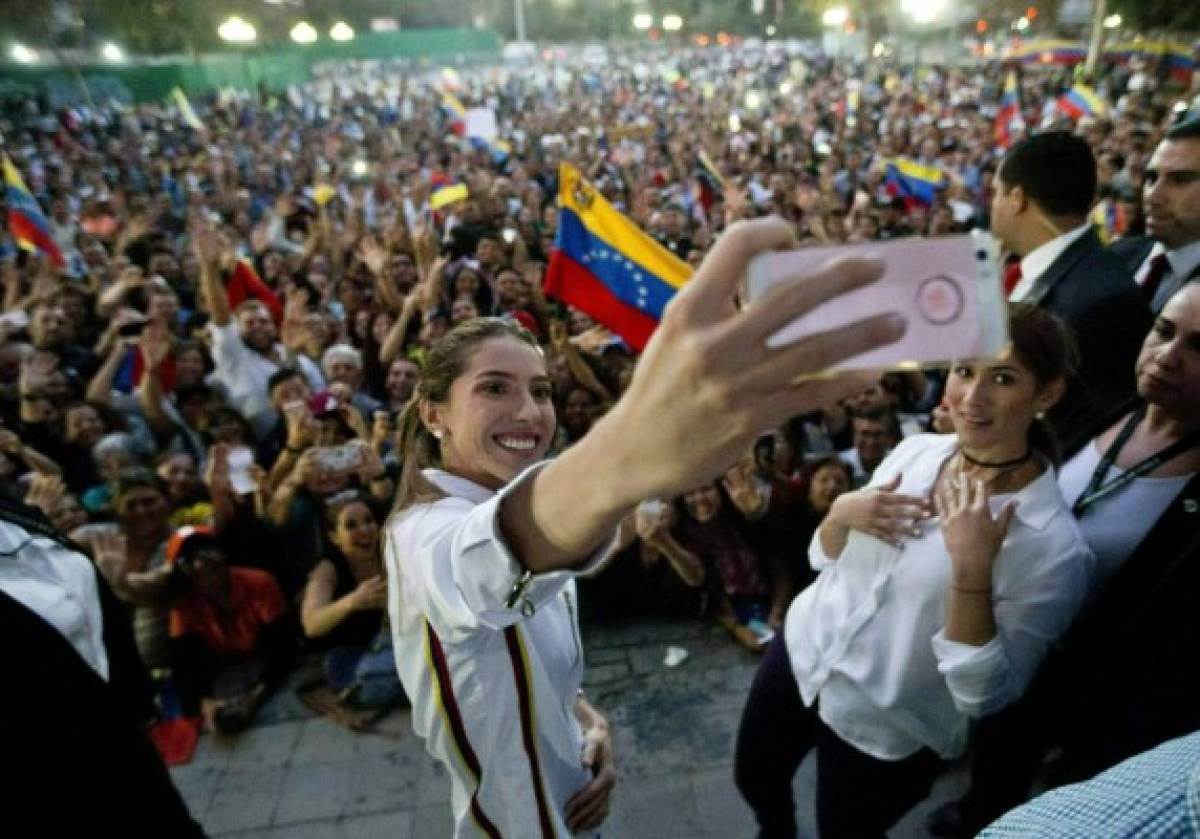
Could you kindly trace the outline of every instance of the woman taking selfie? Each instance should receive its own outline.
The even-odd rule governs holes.
[[[541,462],[557,427],[545,361],[529,334],[501,320],[473,320],[450,332],[429,350],[416,396],[401,418],[401,455],[406,465],[386,535],[388,601],[400,678],[413,705],[414,728],[451,774],[454,836],[553,837],[594,830],[606,817],[616,779],[607,722],[580,694],[582,664],[573,577],[600,563],[621,521],[643,498],[670,497],[717,475],[742,454],[761,430],[862,387],[862,376],[797,382],[797,377],[901,336],[904,320],[888,314],[774,350],[765,340],[803,311],[880,277],[878,261],[845,259],[775,292],[762,305],[738,313],[734,294],[750,258],[763,251],[796,246],[789,226],[777,219],[731,227],[668,309],[623,399],[578,443],[553,462]]]
[[[736,760],[737,783],[755,813],[764,837],[796,836],[792,778],[805,754],[815,747],[818,761],[816,820],[821,836],[880,836],[928,792],[944,760],[959,756],[966,747],[971,720],[991,713],[1021,696],[1051,643],[1066,630],[1086,591],[1093,559],[1058,489],[1052,465],[1058,452],[1041,416],[1062,396],[1069,344],[1061,324],[1032,305],[1010,306],[1010,347],[996,359],[952,364],[945,394],[956,435],[916,435],[905,440],[876,468],[871,487],[837,496],[812,541],[808,557],[820,576],[790,606],[784,632],[769,649],[753,684],[740,726]]]

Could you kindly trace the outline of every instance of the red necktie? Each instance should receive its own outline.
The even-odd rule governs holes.
[[[1142,283],[1142,289],[1148,301],[1153,301],[1156,291],[1170,268],[1166,253],[1160,253],[1151,260],[1149,269]]]
[[[1005,267],[1003,280],[1005,296],[1006,298],[1011,296],[1013,291],[1020,282],[1022,278],[1022,273],[1020,260],[1011,263]]]

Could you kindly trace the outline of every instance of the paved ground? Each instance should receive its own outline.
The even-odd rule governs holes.
[[[610,715],[621,777],[614,809],[613,835],[636,839],[734,839],[754,836],[751,816],[732,785],[731,760],[736,724],[757,661],[716,629],[699,623],[639,622],[602,627],[585,626],[589,666],[585,682],[591,701]],[[191,764],[172,770],[176,781],[203,826],[214,836],[301,839],[438,839],[449,835],[448,780],[411,732],[407,712],[397,712],[384,721],[383,733],[355,734],[313,715],[297,701],[290,685],[265,708],[260,725],[234,739],[203,737]],[[919,837],[922,814],[961,789],[961,772],[946,773],[931,799],[892,831],[892,837]],[[813,760],[807,760],[795,779],[802,833],[814,836],[812,814]],[[685,647],[690,655],[683,665],[670,669],[662,662],[668,644]]]

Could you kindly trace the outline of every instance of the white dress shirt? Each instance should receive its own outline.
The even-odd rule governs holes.
[[[1144,261],[1135,273],[1135,280],[1139,286],[1143,286],[1150,272],[1155,258],[1161,254],[1166,254],[1169,270],[1167,274],[1161,281],[1165,284],[1170,278],[1187,277],[1200,266],[1200,238],[1180,248],[1170,251],[1160,242],[1155,242]]]
[[[574,575],[591,571],[612,548],[608,545],[577,570],[528,575],[505,543],[497,518],[505,497],[523,481],[530,479],[546,462],[531,467],[498,493],[438,469],[423,473],[446,495],[438,501],[413,505],[392,517],[387,526],[384,557],[387,568],[389,613],[398,672],[412,706],[413,728],[451,775],[455,839],[485,835],[488,821],[504,836],[542,836],[545,823],[554,836],[569,836],[562,814],[566,802],[592,779],[581,763],[583,733],[574,713],[582,678],[583,653],[578,626]],[[523,740],[531,732],[531,753]]]
[[[1013,302],[1021,302],[1029,295],[1040,276],[1077,240],[1087,233],[1091,226],[1090,221],[1041,245],[1023,257],[1020,262],[1021,270],[1021,279],[1010,294],[1009,300]]]
[[[103,639],[103,620],[95,568],[86,557],[46,537],[33,535],[12,521],[0,520],[0,572],[0,589],[35,613],[61,634],[75,649],[88,665],[106,682],[109,677],[109,665]]]
[[[794,673],[805,705],[817,704],[821,719],[843,739],[861,751],[884,760],[902,760],[925,746],[947,759],[960,755],[966,747],[971,719],[991,713],[1022,695],[1050,644],[1066,631],[1087,590],[1093,559],[1049,469],[1015,495],[989,498],[993,515],[1013,496],[1019,504],[993,568],[991,596],[998,634],[984,646],[973,646],[948,640],[943,636],[952,566],[937,520],[926,521],[921,533],[898,548],[854,530],[837,558],[825,556],[817,533],[808,553],[819,576],[790,606],[785,625],[785,637]],[[922,434],[905,439],[875,471],[870,485],[880,485],[900,473],[904,474],[897,492],[928,498],[942,463],[958,449],[955,435]]]

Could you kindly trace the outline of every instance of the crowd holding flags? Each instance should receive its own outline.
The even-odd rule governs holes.
[[[32,193],[26,187],[20,174],[6,154],[2,160],[5,185],[9,228],[18,246],[27,251],[44,253],[55,267],[61,269],[66,267],[65,259],[53,235],[48,222]]]
[[[559,172],[559,222],[557,236],[546,273],[545,293],[585,312],[640,352],[649,340],[671,298],[690,279],[693,269],[666,249],[604,199],[576,168],[563,162]]]

